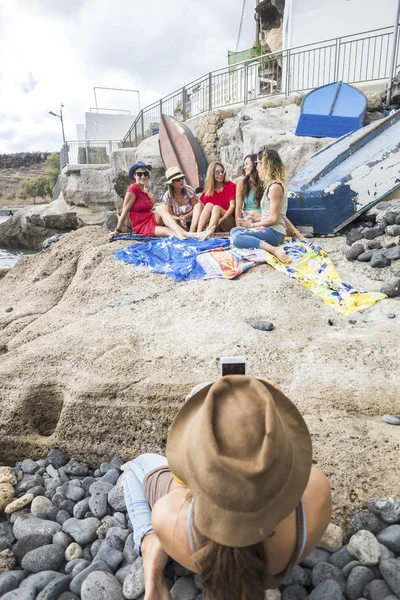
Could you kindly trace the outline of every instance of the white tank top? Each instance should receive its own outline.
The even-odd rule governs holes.
[[[269,184],[264,193],[261,203],[262,213],[262,220],[271,217],[271,212],[270,201],[268,197],[268,193],[271,186],[275,183],[281,186],[283,190],[283,195],[281,199],[280,214],[278,222],[274,225],[270,225],[271,228],[285,235],[286,233],[286,227],[284,219],[286,217],[288,202],[287,192],[281,183],[277,181],[274,181]]]

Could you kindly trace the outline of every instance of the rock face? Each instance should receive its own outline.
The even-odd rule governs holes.
[[[113,260],[113,252],[130,244],[122,241],[110,244],[102,227],[86,227],[69,234],[43,253],[23,257],[0,282],[0,455],[4,461],[41,458],[52,448],[59,448],[70,456],[98,464],[119,454],[126,461],[142,451],[164,452],[168,427],[192,386],[219,376],[219,357],[228,354],[246,354],[251,374],[275,378],[304,414],[313,437],[315,458],[321,468],[335,477],[335,505],[341,507],[340,519],[370,496],[399,495],[397,481],[390,475],[397,472],[398,429],[381,422],[382,414],[398,414],[400,346],[396,343],[400,330],[400,318],[387,319],[387,313],[398,312],[396,298],[383,301],[354,317],[354,325],[295,281],[265,265],[255,267],[234,281],[208,280],[186,284]],[[344,280],[361,289],[379,291],[381,270],[344,259],[345,237],[323,240],[323,246],[339,269]],[[57,514],[57,522],[43,521],[57,529],[79,509],[87,514],[87,506],[71,508],[71,487],[57,495],[57,506],[66,508]],[[74,472],[74,477],[85,477],[83,469],[60,453],[54,453],[54,467]],[[273,322],[274,331],[259,331],[250,325],[257,320]],[[110,494],[107,502],[117,510],[124,510],[123,498]],[[28,486],[42,485],[37,471],[25,477]],[[32,489],[19,483],[20,496]],[[65,482],[54,478],[54,491]],[[15,523],[23,525],[22,534],[27,526],[20,516]],[[379,473],[379,479],[371,479],[371,472]],[[376,452],[375,447],[385,447],[385,452]]]

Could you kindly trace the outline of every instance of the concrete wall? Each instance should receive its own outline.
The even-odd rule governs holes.
[[[285,48],[308,44],[324,40],[394,25],[396,13],[397,0],[286,0],[283,31],[283,43]]]

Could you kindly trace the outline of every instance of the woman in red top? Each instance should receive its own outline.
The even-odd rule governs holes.
[[[122,233],[122,228],[128,215],[131,223],[132,232],[146,236],[159,237],[168,237],[174,235],[180,239],[186,239],[190,237],[197,237],[197,234],[185,231],[176,221],[163,205],[159,205],[153,212],[153,206],[155,202],[155,198],[147,186],[150,173],[152,169],[151,165],[138,161],[131,166],[128,173],[129,177],[136,182],[129,186],[125,196],[123,208],[115,230],[110,236]]]
[[[198,231],[203,231],[209,221],[208,230],[213,230],[216,226],[223,231],[230,231],[235,225],[235,220],[234,215],[235,209],[236,185],[231,181],[227,180],[225,167],[217,161],[209,165],[206,176],[205,189],[200,198],[201,202],[205,205],[200,218],[198,227]]]

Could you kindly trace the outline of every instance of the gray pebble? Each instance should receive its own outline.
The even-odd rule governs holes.
[[[67,592],[64,592],[59,596],[57,600],[79,600],[79,596],[70,591],[65,591]]]
[[[378,541],[385,546],[390,550],[396,553],[400,553],[400,525],[396,524],[391,525],[379,533],[377,536]]]
[[[109,491],[108,496],[108,503],[115,511],[122,512],[126,512],[126,506],[124,494],[123,487],[122,485],[116,485],[113,489]]]
[[[58,600],[60,594],[67,591],[69,587],[72,577],[67,575],[63,575],[58,579],[54,580],[47,585],[39,594],[35,600]]]
[[[347,530],[347,534],[349,538],[353,536],[356,533],[361,530],[365,530],[369,531],[375,535],[381,531],[386,527],[386,524],[374,514],[368,511],[364,511],[357,513],[350,519],[349,524]]]
[[[380,561],[385,560],[389,558],[395,558],[395,554],[384,545],[380,543],[381,553]]]
[[[83,519],[85,515],[89,510],[89,498],[85,498],[75,504],[73,511],[73,516],[78,519]]]
[[[113,572],[117,570],[123,559],[123,549],[124,545],[122,541],[119,537],[115,536],[111,536],[105,538],[101,543],[101,545],[96,557],[97,560],[101,560],[105,562],[109,565]]]
[[[107,564],[100,561],[95,561],[86,568],[87,569],[82,570],[79,574],[74,577],[70,585],[70,590],[79,595],[80,595],[81,589],[83,583],[90,573],[95,571],[99,571],[111,573],[110,567]]]
[[[75,541],[81,545],[86,545],[92,543],[96,538],[96,530],[101,522],[96,517],[90,517],[90,518],[82,520],[81,519],[71,518],[64,522],[62,529],[67,533],[71,535]]]
[[[101,539],[97,539],[91,544],[90,548],[90,552],[93,558],[95,558],[99,550],[103,540]]]
[[[38,513],[38,512],[46,514],[46,510],[52,506],[52,504],[50,500],[44,496],[40,495],[38,495],[32,500],[31,507],[31,512],[34,513]]]
[[[49,533],[45,534],[29,535],[17,541],[13,548],[13,552],[18,561],[21,562],[24,556],[30,551],[45,545],[52,543],[53,536]]]
[[[39,486],[43,484],[43,476],[36,474],[26,474],[21,481],[18,482],[15,487],[15,494],[17,497],[29,491],[31,487]]]
[[[56,520],[61,526],[67,521],[71,518],[71,514],[67,511],[62,509],[59,509],[56,518]]]
[[[392,319],[396,318],[396,314],[394,313],[388,313],[387,316],[388,319]]]
[[[363,231],[365,239],[372,240],[382,235],[385,231],[385,229],[379,225],[378,226],[370,228],[368,228]]]
[[[80,461],[76,459],[72,459],[64,466],[64,471],[67,475],[74,476],[87,476],[89,469],[87,463]]]
[[[340,586],[336,581],[330,579],[325,581],[320,584],[312,591],[308,597],[308,600],[343,600],[342,592]]]
[[[391,261],[400,259],[400,246],[394,246],[390,248],[389,248],[384,251],[385,256]]]
[[[341,569],[347,564],[353,560],[353,557],[349,553],[346,545],[336,552],[332,553],[328,558],[327,562],[333,565],[339,569]]]
[[[375,579],[368,583],[365,587],[363,592],[365,596],[368,600],[380,600],[384,599],[391,594],[391,590],[384,580],[377,580]]]
[[[8,306],[5,310],[6,313],[9,313],[13,311],[13,307],[11,305],[9,308]]]
[[[108,573],[96,572],[92,572],[83,583],[81,590],[81,596],[82,600],[125,600],[122,592],[122,588],[114,576]]]
[[[400,574],[399,561],[395,559],[387,559],[380,562],[380,570],[383,577],[385,581],[394,593],[395,595],[400,597]]]
[[[3,596],[2,595],[2,600],[35,600],[36,596],[35,592],[32,590],[26,589],[28,590],[21,591],[20,589],[16,589],[7,593]]]
[[[283,585],[288,586],[298,585],[303,586],[307,583],[307,577],[304,570],[301,566],[297,565],[288,573],[287,573],[282,582]]]
[[[376,250],[373,254],[370,261],[370,266],[374,268],[384,268],[388,266],[390,266],[391,262],[385,255],[383,250]]]
[[[64,532],[63,531],[59,531],[54,535],[52,539],[52,543],[60,546],[65,550],[73,541],[72,537]]]
[[[71,517],[73,515],[73,511],[75,504],[75,502],[71,500],[66,498],[66,499],[61,502],[60,501],[59,508],[62,510],[68,512]]]
[[[111,489],[113,489],[114,485],[114,484],[105,481],[99,480],[91,484],[89,488],[89,493],[90,495],[94,495],[96,493],[101,493],[108,494]]]
[[[56,580],[62,577],[62,574],[55,571],[46,571],[32,574],[22,581],[19,589],[27,590],[32,589],[36,595],[37,594],[48,585],[51,581]]]
[[[116,484],[120,476],[120,471],[117,469],[113,468],[109,470],[101,477],[100,481],[111,483],[112,485]]]
[[[385,294],[389,297],[396,297],[400,295],[400,278],[396,277],[387,282],[384,283],[381,287],[381,292]]]
[[[72,502],[77,502],[83,499],[85,495],[85,490],[82,488],[75,485],[74,485],[69,484],[65,492],[67,499],[74,501]]]
[[[75,542],[72,542],[65,550],[65,555],[64,553],[65,561],[68,562],[72,560],[81,558],[83,554],[83,551],[81,546]]]
[[[366,530],[360,530],[349,539],[348,549],[349,553],[360,562],[363,566],[369,566],[378,564],[380,557],[380,549],[378,540],[372,533]]]
[[[73,577],[74,578],[80,573],[86,569],[91,563],[91,561],[86,560],[83,558],[75,560],[77,561],[76,562],[70,572],[68,568],[70,563],[67,563],[65,569],[67,574],[69,572]],[[71,561],[71,562],[75,562],[76,561]]]
[[[108,530],[106,534],[106,538],[113,536],[114,536],[118,537],[121,541],[123,547],[125,543],[130,532],[126,528],[122,528],[117,526],[113,526]]]
[[[68,462],[68,458],[67,455],[61,450],[56,448],[51,450],[50,450],[46,458],[48,464],[50,464],[56,469],[58,469],[63,466]]]
[[[134,534],[130,533],[127,538],[125,544],[123,553],[124,557],[124,562],[127,564],[131,564],[135,561],[137,557],[137,553],[135,552],[134,547],[133,535]]]
[[[360,243],[355,243],[346,253],[346,259],[350,261],[355,261],[358,257],[360,255],[364,253],[365,251],[364,245]]]
[[[362,566],[355,566],[350,573],[347,580],[346,585],[346,593],[349,600],[356,600],[362,596],[363,590],[367,583],[371,582],[374,578],[372,571],[368,567]]]
[[[342,572],[337,568],[333,565],[329,563],[318,563],[312,571],[312,583],[315,588],[321,583],[327,580],[332,580],[336,581],[339,585],[342,592],[344,592],[346,584],[345,578]]]
[[[53,535],[62,528],[58,523],[51,521],[39,519],[29,514],[26,514],[18,517],[14,525],[13,532],[16,539],[18,540],[28,536],[45,535]]]
[[[122,528],[125,529],[129,526],[127,526],[127,521],[126,517],[123,513],[119,512],[115,512],[113,516],[114,519],[117,523],[116,527],[117,526]]]
[[[122,585],[127,577],[131,570],[131,564],[127,564],[118,569],[118,570],[115,574],[115,576],[118,582]]]
[[[349,575],[353,568],[354,568],[357,566],[361,566],[360,562],[356,560],[352,560],[352,561],[348,563],[342,568],[342,572],[347,579]]]
[[[170,591],[171,595],[171,600],[193,600],[198,596],[198,591],[194,584],[192,579],[188,577],[182,577],[177,580],[173,586]]]
[[[272,331],[275,327],[272,322],[264,321],[255,321],[251,323],[251,326],[255,329],[257,329],[263,331]]]
[[[389,210],[385,212],[384,215],[385,220],[388,225],[392,225],[396,223],[396,219],[399,213],[392,211]]]
[[[387,414],[386,414],[382,416],[382,420],[386,423],[388,424],[397,426],[400,425],[400,419],[394,416]]]
[[[362,262],[369,262],[371,259],[374,252],[374,250],[369,250],[364,252],[363,252],[357,256],[356,260]]]
[[[292,585],[285,588],[282,593],[282,600],[304,600],[308,598],[308,591],[303,587],[299,585]]]
[[[322,562],[328,562],[330,555],[329,551],[319,548],[315,548],[310,554],[301,561],[301,566],[306,567],[312,569],[318,564]]]
[[[89,500],[89,508],[93,515],[99,519],[103,518],[107,513],[107,494],[103,492],[98,491],[91,496]]]
[[[0,598],[2,598],[4,594],[17,588],[22,580],[26,577],[26,572],[21,570],[13,570],[0,574]]]
[[[144,575],[142,558],[139,557],[132,566],[130,572],[125,579],[123,586],[123,593],[124,597],[128,600],[135,600],[139,596],[144,593]]]
[[[37,471],[39,467],[38,464],[34,461],[30,459],[26,459],[22,461],[21,466],[22,471],[27,474],[33,474]]]
[[[50,544],[48,544],[32,550],[25,555],[21,562],[22,568],[34,573],[37,573],[43,571],[52,570],[56,571],[62,564],[64,560],[64,550],[61,546]]]
[[[364,236],[361,230],[355,229],[353,229],[347,233],[346,239],[346,243],[351,246],[352,245],[357,241],[361,240]]]
[[[393,524],[400,521],[400,502],[396,499],[392,497],[385,498],[372,498],[368,500],[368,503],[371,511],[383,521],[388,524]]]
[[[87,476],[82,479],[82,486],[85,491],[86,492],[87,492],[92,484],[93,483],[95,482],[95,478],[92,476]]]

